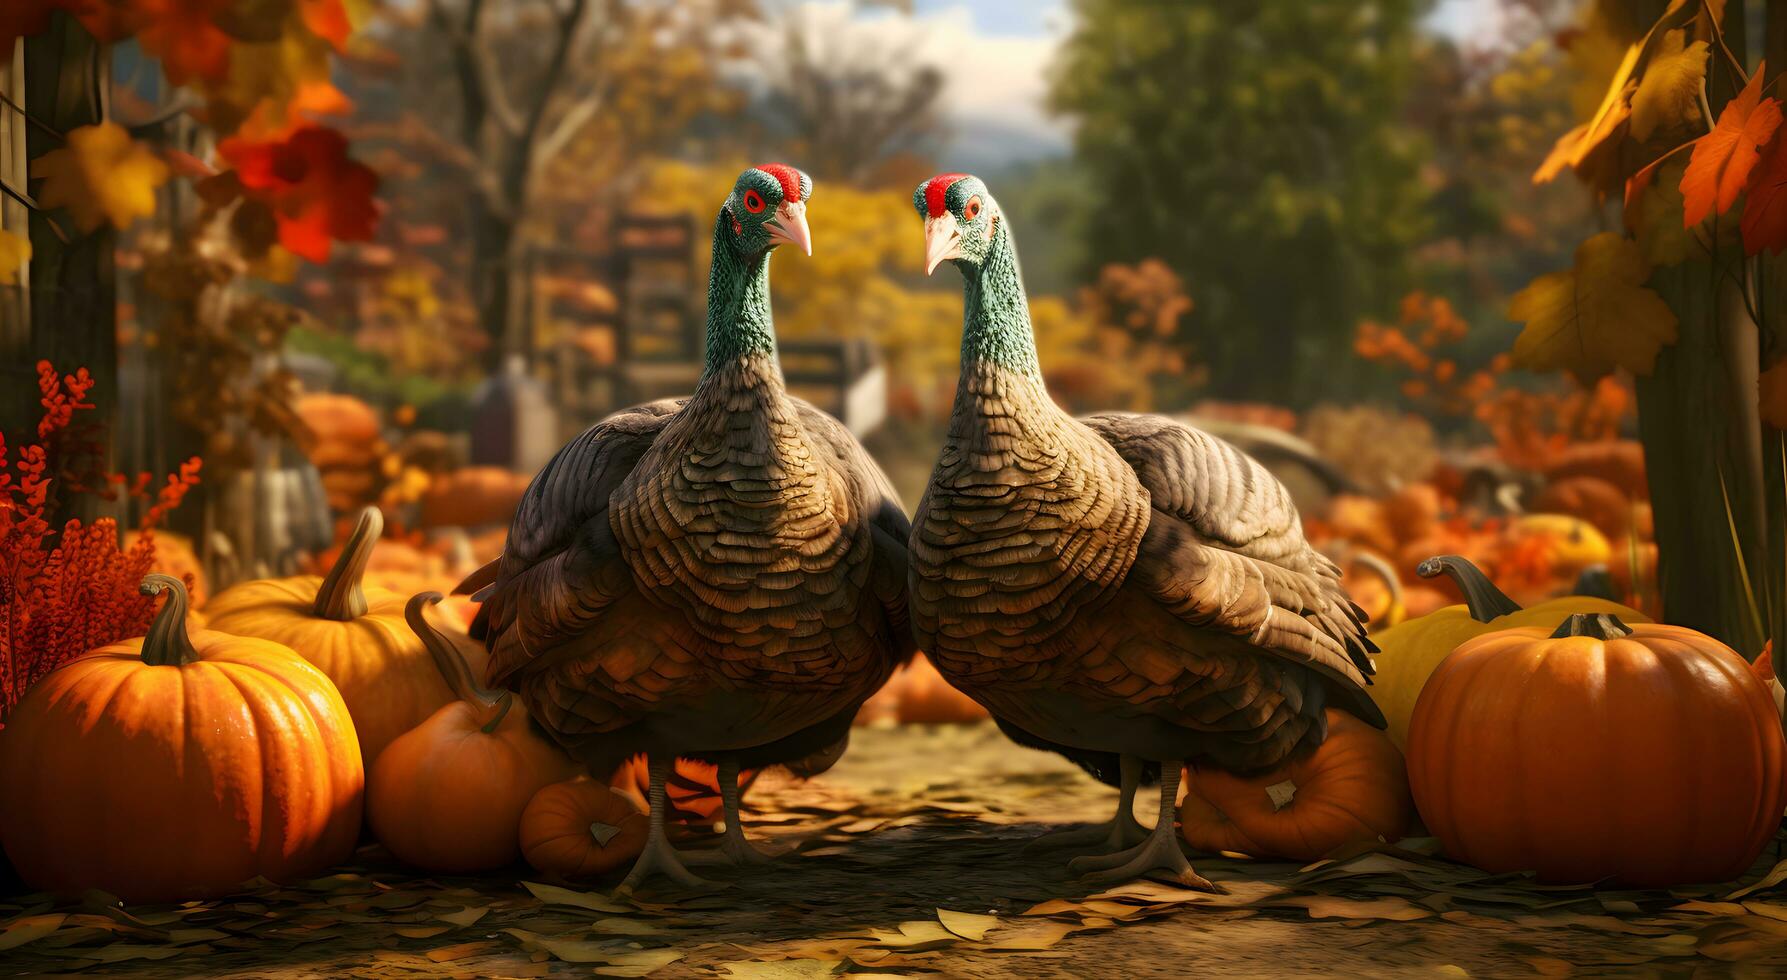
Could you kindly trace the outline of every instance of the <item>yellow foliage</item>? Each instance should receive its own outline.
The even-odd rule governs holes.
[[[152,150],[132,140],[125,128],[109,121],[76,129],[67,134],[65,147],[48,152],[31,163],[31,176],[45,180],[38,201],[46,208],[66,207],[81,230],[90,231],[108,222],[117,228],[125,228],[138,218],[151,216],[156,210],[155,190],[169,178],[169,168]]]
[[[1637,245],[1616,232],[1603,232],[1584,241],[1576,251],[1574,269],[1542,275],[1514,297],[1507,312],[1510,319],[1526,324],[1514,344],[1513,354],[1516,364],[1534,370],[1567,370],[1587,384],[1621,367],[1640,375],[1649,375],[1660,347],[1677,339],[1677,318],[1660,296],[1643,285],[1649,271]]]
[[[1634,207],[1627,208],[1626,219],[1633,231],[1646,263],[1653,268],[1670,266],[1681,263],[1697,250],[1690,232],[1683,225],[1683,199],[1679,186],[1687,161],[1682,153],[1663,164],[1637,199]]]
[[[25,263],[31,257],[32,249],[28,238],[0,228],[0,285],[14,285],[18,283],[18,275]]]
[[[1663,35],[1658,48],[1632,97],[1631,133],[1637,140],[1645,140],[1660,128],[1666,129],[1699,120],[1698,94],[1706,72],[1709,50],[1706,40],[1684,45],[1686,30],[1674,30]]]

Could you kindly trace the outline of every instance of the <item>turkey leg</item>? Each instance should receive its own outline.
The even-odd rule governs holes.
[[[668,807],[666,783],[674,760],[673,756],[648,754],[648,762],[650,811],[648,836],[644,848],[627,877],[616,890],[616,895],[630,895],[654,873],[661,873],[684,888],[717,888],[725,885],[701,878],[688,870],[669,841],[666,831],[666,814]]]
[[[1140,845],[1112,854],[1080,857],[1070,862],[1069,868],[1089,881],[1104,882],[1128,881],[1158,870],[1169,871],[1178,883],[1187,887],[1216,892],[1216,887],[1193,870],[1180,848],[1175,823],[1178,780],[1168,776],[1182,772],[1181,760],[1163,760],[1160,765],[1161,773],[1159,815],[1156,825]]]
[[[725,832],[716,856],[706,859],[711,862],[734,865],[757,865],[770,862],[772,858],[751,845],[743,833],[740,812],[740,793],[738,785],[739,764],[736,757],[726,756],[719,761],[717,780],[722,797]],[[704,852],[704,856],[715,855],[715,852]]]
[[[1141,781],[1142,763],[1141,758],[1123,754],[1120,758],[1120,800],[1112,820],[1084,828],[1072,828],[1049,833],[1035,839],[1025,846],[1025,850],[1071,846],[1091,848],[1097,853],[1106,854],[1132,847],[1145,839],[1146,831],[1134,817],[1134,801]]]

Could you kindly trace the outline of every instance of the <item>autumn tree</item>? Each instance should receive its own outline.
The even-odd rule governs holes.
[[[713,22],[731,17],[738,3],[677,4],[655,0],[543,0],[522,4],[493,4],[480,0],[428,0],[419,12],[405,4],[388,4],[381,41],[408,70],[396,104],[414,108],[419,125],[407,132],[458,172],[456,183],[465,207],[471,280],[478,319],[491,338],[485,368],[494,371],[504,355],[522,346],[526,229],[540,207],[544,178],[573,148],[619,116],[642,121],[658,108],[650,95],[643,104],[627,102],[648,92],[663,93],[661,66],[684,55],[690,44],[703,43]],[[584,169],[577,176],[578,183],[618,183],[625,171]],[[438,67],[452,79],[449,99],[440,98]],[[682,75],[682,83],[699,85],[710,76],[711,64],[699,64],[701,80]]]
[[[1782,302],[1787,224],[1787,137],[1782,134],[1778,73],[1787,63],[1787,3],[1769,0],[1758,23],[1745,5],[1691,0],[1601,0],[1591,5],[1572,49],[1598,52],[1598,99],[1579,102],[1578,124],[1560,136],[1534,177],[1541,182],[1571,170],[1597,195],[1623,201],[1624,229],[1596,234],[1579,245],[1570,268],[1545,274],[1514,297],[1508,315],[1525,326],[1512,352],[1518,365],[1596,379],[1620,367],[1633,372],[1659,547],[1658,575],[1667,619],[1713,634],[1749,656],[1787,635],[1787,434],[1787,418],[1762,398],[1787,365],[1787,308]],[[1764,60],[1752,64],[1742,56],[1759,29]]]
[[[1414,0],[1271,0],[1166,4],[1137,0],[1075,0],[1074,30],[1053,70],[1051,104],[1076,120],[1075,152],[1084,169],[1086,275],[1105,262],[1159,257],[1182,276],[1199,305],[1196,317],[1217,396],[1304,404],[1332,391],[1353,325],[1361,316],[1392,307],[1409,279],[1409,252],[1423,238],[1425,192],[1418,177],[1422,149],[1398,116],[1408,83],[1415,19],[1424,6]]]

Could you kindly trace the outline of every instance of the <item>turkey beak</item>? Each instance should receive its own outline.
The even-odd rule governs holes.
[[[942,215],[926,219],[925,226],[926,252],[925,269],[927,276],[933,273],[935,268],[945,260],[961,257],[961,234],[956,217],[946,210]]]
[[[792,244],[808,256],[812,255],[810,233],[806,217],[806,205],[802,202],[794,201],[783,204],[777,211],[774,217],[764,225],[772,241]]]

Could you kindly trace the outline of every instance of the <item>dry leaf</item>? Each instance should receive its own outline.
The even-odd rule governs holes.
[[[1636,245],[1616,232],[1604,232],[1587,239],[1577,248],[1573,270],[1542,275],[1519,292],[1509,304],[1508,318],[1526,324],[1514,344],[1513,358],[1520,366],[1536,370],[1567,370],[1585,383],[1593,382],[1620,366],[1640,376],[1649,375],[1660,347],[1676,342],[1677,317],[1660,296],[1643,285],[1649,273]]]
[[[1686,44],[1686,30],[1673,30],[1663,34],[1631,100],[1631,133],[1638,141],[1646,140],[1659,128],[1670,128],[1699,120],[1699,89],[1706,72],[1709,50],[1706,40]]]
[[[496,944],[486,941],[472,941],[438,948],[427,951],[425,955],[428,960],[438,963],[454,961],[476,955],[491,948]]]
[[[665,966],[682,958],[684,954],[675,950],[660,949],[629,952],[614,957],[605,965],[597,967],[594,971],[597,975],[621,977],[643,977]]]
[[[411,939],[426,939],[441,935],[451,931],[451,926],[432,926],[430,927],[411,927],[399,928],[392,930],[396,935]]]
[[[1380,919],[1395,921],[1412,921],[1433,916],[1433,912],[1397,898],[1354,899],[1325,895],[1309,895],[1274,899],[1271,904],[1275,906],[1301,907],[1307,909],[1311,918]]]
[[[0,935],[0,951],[13,949],[55,933],[62,925],[67,918],[67,914],[57,913],[25,917],[9,923]]]
[[[482,906],[474,907],[468,906],[457,912],[434,916],[436,919],[457,927],[469,927],[481,919],[489,910],[489,906]]]
[[[1775,865],[1763,878],[1752,884],[1736,890],[1727,895],[1727,900],[1736,900],[1759,891],[1770,889],[1778,885],[1787,878],[1787,860],[1783,860]]]
[[[169,178],[169,168],[152,150],[132,140],[127,130],[110,121],[74,129],[66,135],[66,145],[31,161],[30,176],[45,180],[37,199],[44,208],[67,208],[79,230],[90,231],[107,222],[122,230],[138,218],[152,216],[156,209],[155,190]]]
[[[814,980],[835,975],[842,964],[841,960],[790,959],[776,962],[750,961],[737,961],[718,964],[725,972],[723,976],[737,980]],[[853,978],[861,976],[852,973]]]
[[[549,905],[563,905],[616,914],[630,914],[633,909],[598,893],[583,892],[548,884],[524,881],[521,885],[542,902]]]
[[[949,932],[959,937],[972,941],[979,941],[983,939],[987,931],[1000,923],[998,917],[993,915],[960,912],[938,908],[937,913],[939,923]]]

